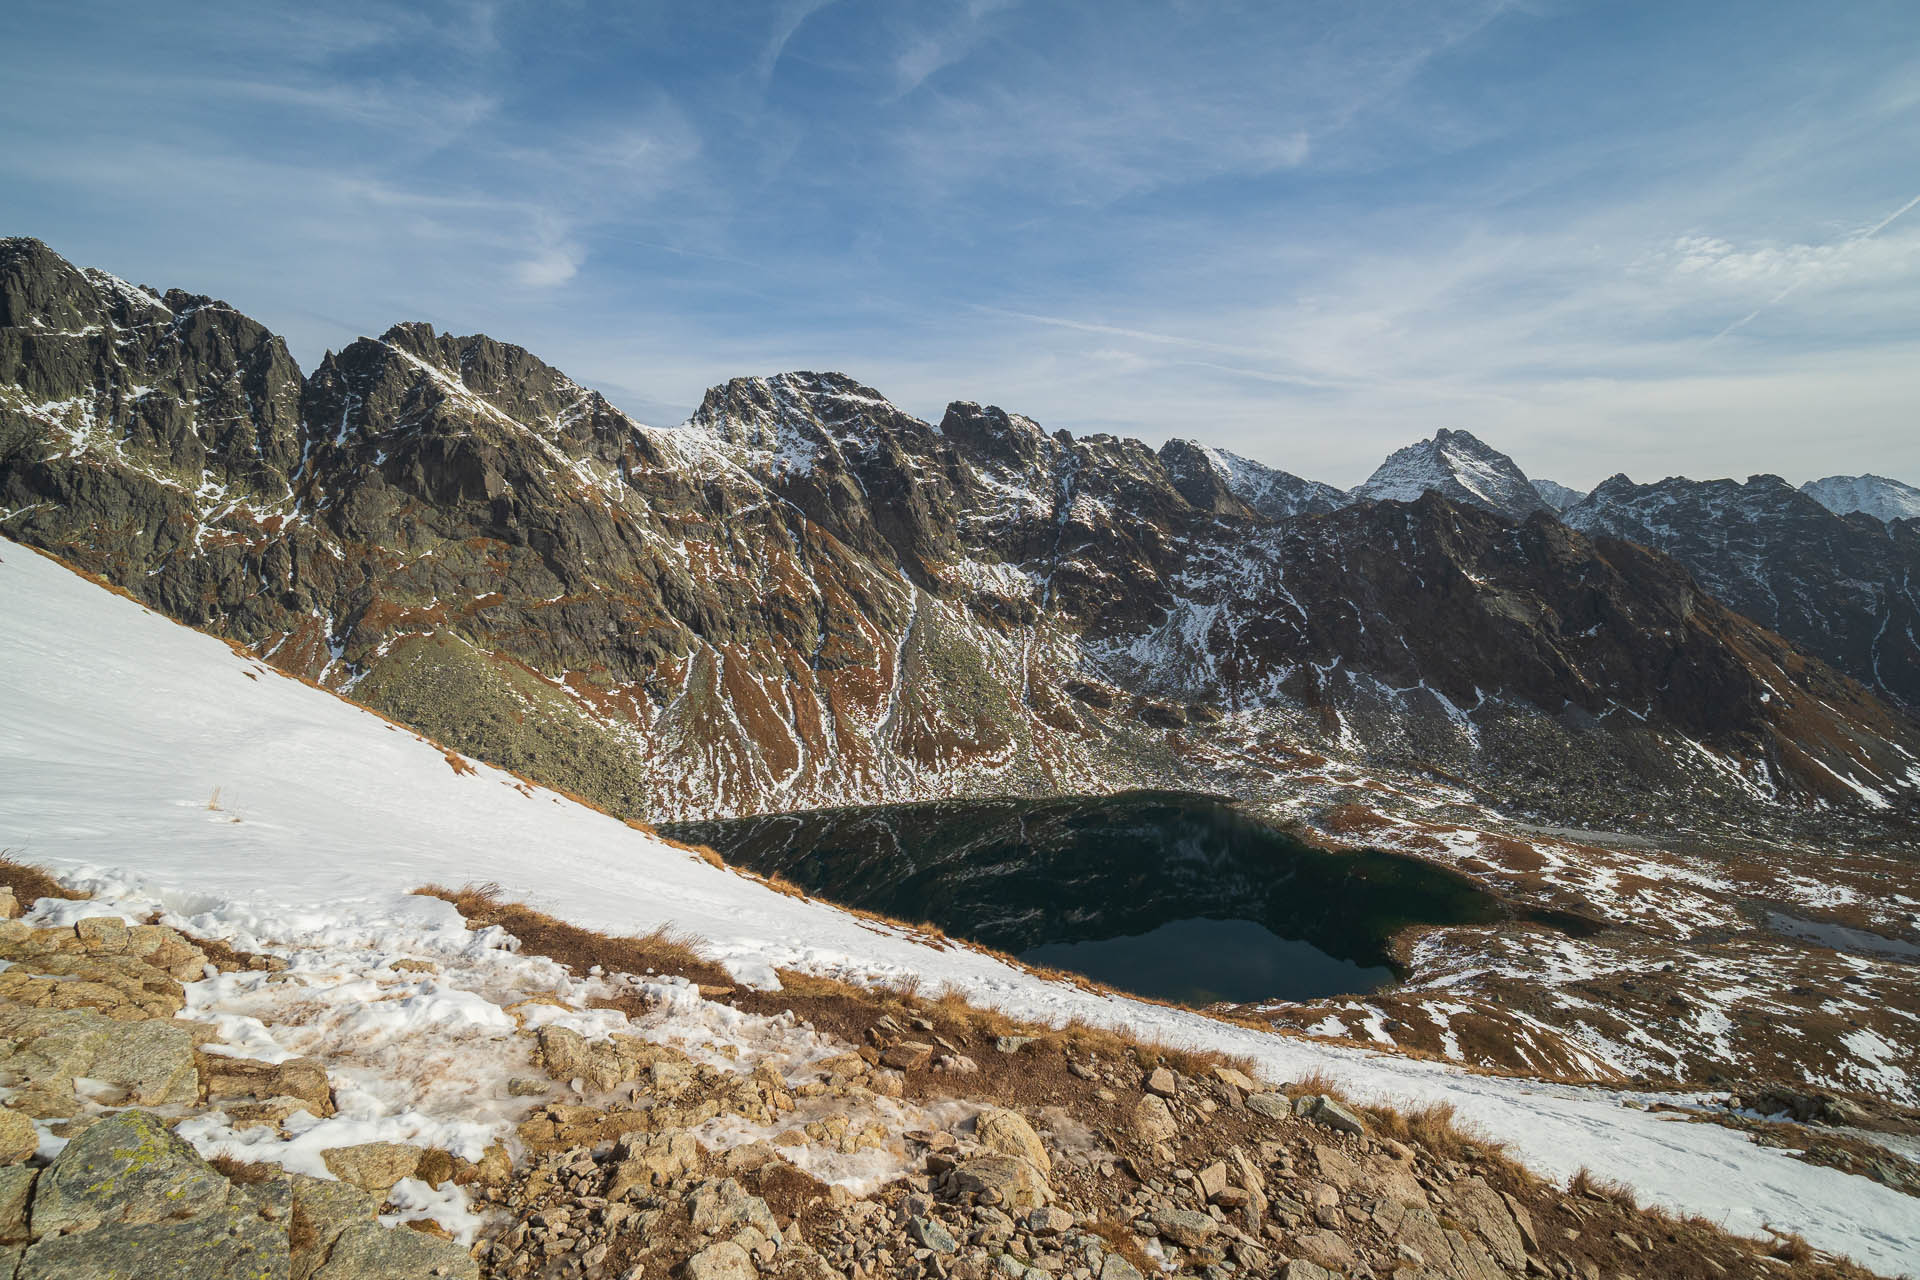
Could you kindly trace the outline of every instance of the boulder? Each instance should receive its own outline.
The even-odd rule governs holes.
[[[75,934],[84,950],[93,954],[123,954],[127,952],[129,941],[129,928],[121,917],[109,915],[82,917],[74,923]]]
[[[0,1170],[0,1245],[22,1242],[30,1238],[28,1208],[38,1170],[16,1165]],[[0,1275],[4,1275],[4,1268],[0,1268]]]
[[[1149,1094],[1142,1097],[1133,1109],[1130,1119],[1134,1135],[1140,1142],[1148,1144],[1170,1141],[1179,1134],[1179,1127],[1164,1099],[1156,1095]]]
[[[910,1218],[907,1225],[907,1234],[915,1244],[937,1254],[949,1254],[957,1251],[958,1243],[947,1227],[936,1219],[916,1215]]]
[[[228,1203],[231,1187],[189,1145],[168,1130],[159,1118],[145,1111],[129,1110],[98,1121],[69,1143],[38,1179],[31,1212],[32,1233],[38,1238],[115,1224],[143,1224],[214,1212]]]
[[[887,1048],[881,1055],[881,1065],[903,1071],[919,1070],[930,1064],[935,1051],[933,1046],[924,1042],[904,1041]]]
[[[701,1184],[688,1200],[691,1224],[696,1231],[707,1233],[732,1233],[750,1227],[769,1237],[778,1237],[779,1228],[766,1202],[760,1197],[749,1195],[735,1179],[727,1178]]]
[[[31,1119],[21,1112],[0,1106],[0,1166],[20,1165],[34,1154],[39,1144],[39,1134]]]
[[[199,1064],[209,1102],[237,1098],[265,1099],[284,1097],[298,1098],[313,1115],[322,1119],[335,1114],[330,1084],[324,1064],[312,1058],[296,1058],[274,1063],[202,1051]]]
[[[981,1203],[1004,1206],[1012,1212],[1023,1213],[1039,1207],[1052,1199],[1051,1190],[1038,1170],[1028,1160],[1002,1155],[974,1157],[955,1166],[953,1185],[957,1193],[975,1195]]]
[[[1293,1117],[1293,1105],[1284,1093],[1276,1092],[1249,1093],[1245,1100],[1245,1108],[1268,1119],[1276,1121]]]
[[[1051,1174],[1052,1164],[1043,1142],[1027,1120],[1017,1112],[1003,1109],[995,1109],[981,1112],[976,1121],[974,1138],[982,1147],[994,1153],[1024,1159],[1033,1165],[1043,1178]]]
[[[1236,1089],[1244,1094],[1254,1092],[1256,1088],[1254,1081],[1249,1077],[1235,1068],[1223,1065],[1212,1068],[1212,1074],[1215,1079]]]
[[[1152,1220],[1155,1228],[1162,1237],[1186,1248],[1200,1248],[1206,1246],[1219,1229],[1217,1223],[1208,1215],[1190,1210],[1167,1208],[1155,1213]]]
[[[191,1277],[195,1280],[286,1280],[290,1273],[289,1237],[283,1225],[267,1221],[247,1206],[223,1204],[191,1217],[105,1223],[74,1234],[44,1238],[26,1250],[17,1274],[19,1280],[127,1280],[134,1277]]]
[[[372,1193],[384,1195],[399,1181],[415,1176],[426,1153],[424,1148],[410,1144],[386,1142],[372,1142],[349,1147],[325,1149],[320,1154],[327,1168],[338,1179]]]
[[[137,1106],[159,1106],[198,1101],[201,1082],[196,1063],[195,1036],[186,1024],[157,1019],[123,1024],[97,1048],[85,1075],[125,1091],[127,1102]]]
[[[1521,1232],[1505,1201],[1479,1176],[1462,1179],[1450,1188],[1450,1198],[1455,1217],[1471,1228],[1501,1264],[1510,1270],[1524,1270],[1526,1251]]]
[[[1154,1068],[1146,1080],[1145,1087],[1149,1092],[1165,1097],[1175,1096],[1178,1091],[1179,1083],[1177,1075],[1165,1066]]]
[[[725,1241],[700,1251],[688,1259],[685,1269],[686,1280],[756,1280],[757,1272],[750,1255],[739,1245],[731,1241]]]
[[[335,1242],[348,1227],[373,1219],[380,1202],[368,1193],[347,1183],[296,1174],[292,1180],[290,1234],[296,1245],[292,1260],[292,1280],[309,1280],[313,1272],[328,1256]]]
[[[1368,1132],[1365,1122],[1353,1111],[1335,1099],[1324,1095],[1317,1095],[1304,1113],[1307,1119],[1334,1130],[1360,1136]]]
[[[429,1277],[443,1277],[449,1280],[479,1280],[479,1266],[466,1251],[451,1241],[405,1227],[389,1228],[372,1219],[350,1222],[338,1234],[324,1258],[309,1274],[309,1280],[425,1280]]]

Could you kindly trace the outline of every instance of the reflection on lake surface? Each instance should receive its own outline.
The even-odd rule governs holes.
[[[663,832],[681,840],[711,845],[736,866],[788,878],[816,896],[910,921],[930,921],[951,934],[1144,995],[1195,1004],[1266,999],[1304,1000],[1370,990],[1393,980],[1389,939],[1410,924],[1487,924],[1509,914],[1501,902],[1466,878],[1409,857],[1373,851],[1340,854],[1316,848],[1240,813],[1218,798],[1180,793],[1132,792],[1109,797],[964,801],[817,811],[665,826]]]

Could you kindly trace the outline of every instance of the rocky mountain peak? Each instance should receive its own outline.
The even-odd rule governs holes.
[[[937,430],[976,464],[1023,473],[1050,467],[1061,444],[1071,444],[1071,436],[1064,441],[1049,435],[1033,419],[993,406],[983,406],[973,401],[955,401],[949,404]]]
[[[1304,514],[1326,514],[1346,504],[1347,496],[1334,487],[1280,470],[1227,451],[1176,438],[1163,447],[1159,455],[1182,494],[1201,509],[1221,510],[1219,494],[1226,494],[1228,501],[1265,519],[1280,520]]]
[[[1469,432],[1442,428],[1430,439],[1396,450],[1350,497],[1355,501],[1414,501],[1423,492],[1432,491],[1453,500],[1480,506],[1518,520],[1549,505],[1512,459],[1487,445]]]

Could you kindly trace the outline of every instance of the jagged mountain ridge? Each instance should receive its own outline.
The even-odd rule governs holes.
[[[143,291],[76,270],[34,241],[0,245],[0,532],[63,554],[179,619],[214,631],[461,747],[630,814],[671,817],[992,792],[1052,793],[1167,784],[1260,792],[1326,755],[1388,767],[1439,768],[1521,803],[1624,812],[1681,789],[1748,805],[1778,796],[1860,807],[1909,805],[1915,728],[1857,688],[1716,603],[1664,558],[1568,531],[1542,513],[1514,522],[1433,496],[1271,519],[1249,474],[1199,451],[1045,430],[1017,414],[957,401],[936,427],[900,411],[872,389],[836,373],[737,379],[713,390],[683,428],[645,428],[518,347],[404,324],[331,355],[302,383],[280,340],[220,303]]]
[[[1561,516],[1568,525],[1591,534],[1629,539],[1675,557],[1716,597],[1897,703],[1920,708],[1920,522],[1897,522],[1890,527],[1865,514],[1841,516],[1775,475],[1755,475],[1745,482],[1675,478],[1640,486],[1617,474]]]

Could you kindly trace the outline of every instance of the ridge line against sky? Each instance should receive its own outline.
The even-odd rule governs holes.
[[[662,426],[683,420],[707,386],[744,373],[841,368],[936,422],[948,399],[989,401],[1074,432],[1189,438],[1347,487],[1398,446],[1444,427],[1471,430],[1541,476],[1585,488],[1608,475],[1883,474],[1920,482],[1920,167],[1920,7],[1886,0],[1831,5],[1358,0],[1348,4],[973,0],[720,0],[701,6],[438,0],[405,8],[327,0],[300,6],[210,0],[187,13],[109,0],[87,6],[17,0],[0,60],[0,99],[14,128],[0,157],[0,234],[34,234],[77,263],[221,297],[285,334],[301,363],[404,318],[516,342]]]

